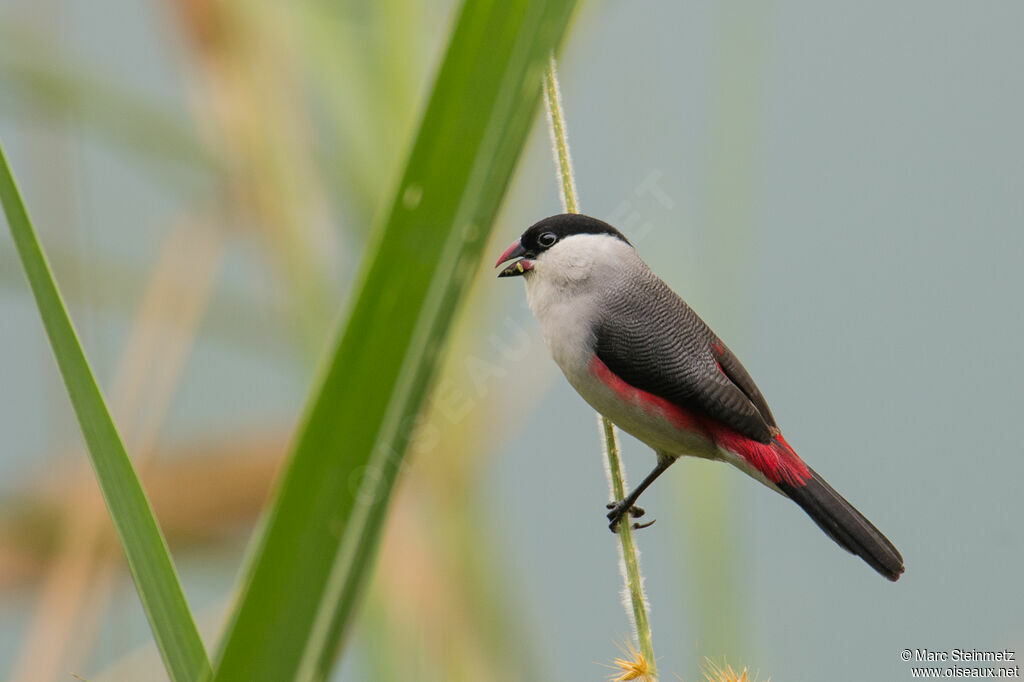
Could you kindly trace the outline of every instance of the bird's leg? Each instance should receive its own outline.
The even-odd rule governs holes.
[[[658,461],[656,466],[639,485],[622,500],[609,504],[608,508],[612,510],[606,515],[610,522],[609,529],[616,533],[619,522],[627,512],[634,517],[642,516],[645,512],[642,508],[634,506],[636,501],[646,488],[652,484],[677,458],[658,452]],[[653,520],[644,524],[634,523],[634,529],[644,528],[654,524]]]

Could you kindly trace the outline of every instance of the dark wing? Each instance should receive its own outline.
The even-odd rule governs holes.
[[[660,397],[683,408],[710,416],[746,437],[762,443],[769,443],[778,432],[774,419],[762,395],[742,365],[692,309],[657,277],[645,270],[638,282],[619,283],[604,299],[604,316],[597,330],[595,353],[609,369],[630,385]]]
[[[721,340],[715,337],[715,341],[711,345],[711,351],[719,366],[728,377],[746,396],[754,405],[762,417],[771,428],[778,428],[775,420],[765,399],[749,374],[736,357]]]

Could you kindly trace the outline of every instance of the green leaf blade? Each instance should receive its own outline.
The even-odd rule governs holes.
[[[299,433],[250,568],[246,585],[224,638],[216,672],[217,681],[321,679],[329,669],[338,640],[346,629],[376,548],[393,485],[420,406],[435,371],[446,333],[479,258],[539,103],[541,79],[549,55],[562,40],[575,0],[492,3],[468,0],[463,7],[390,211],[377,229],[346,326]]]
[[[168,673],[173,682],[191,682],[209,674],[210,663],[181,588],[168,549],[84,354],[28,215],[0,144],[0,198],[13,239],[83,434],[100,487],[122,545],[143,606]]]

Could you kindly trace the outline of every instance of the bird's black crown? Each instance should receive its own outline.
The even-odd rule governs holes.
[[[607,234],[630,244],[624,235],[612,226],[598,219],[581,214],[558,214],[544,219],[536,223],[525,231],[520,238],[520,243],[529,256],[535,257],[566,237],[579,234]]]

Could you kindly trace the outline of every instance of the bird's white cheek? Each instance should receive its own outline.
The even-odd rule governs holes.
[[[577,282],[588,277],[593,267],[593,261],[591,256],[585,252],[576,252],[568,250],[553,250],[544,255],[544,259],[548,277],[552,279],[557,279],[569,284]]]

